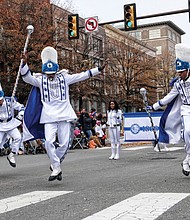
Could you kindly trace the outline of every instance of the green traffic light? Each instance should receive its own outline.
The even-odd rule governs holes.
[[[74,36],[74,31],[73,30],[69,30],[69,36],[73,36],[72,37]]]
[[[78,39],[79,37],[79,18],[78,14],[71,14],[73,15],[68,15],[68,38],[71,39]]]
[[[124,5],[124,30],[127,31],[136,30],[137,28],[137,23],[136,19],[137,21],[136,14],[136,4],[134,3],[132,4],[130,4]]]
[[[133,23],[131,21],[127,21],[126,24],[126,26],[130,28],[131,26],[132,28]]]

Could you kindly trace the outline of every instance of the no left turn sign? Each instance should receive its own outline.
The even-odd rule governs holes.
[[[91,18],[86,18],[85,21],[85,32],[91,32],[99,30],[98,29],[98,17],[89,17]]]

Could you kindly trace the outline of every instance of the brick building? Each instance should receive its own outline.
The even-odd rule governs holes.
[[[173,54],[175,45],[176,44],[181,42],[181,35],[182,35],[186,33],[171,21],[162,21],[164,22],[159,22],[146,24],[142,25],[138,25],[138,29],[130,32],[131,36],[135,37],[140,40],[148,44],[157,49],[156,55],[157,54],[158,55],[162,54],[166,51],[171,51]]]

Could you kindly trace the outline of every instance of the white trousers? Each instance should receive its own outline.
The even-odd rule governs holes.
[[[185,150],[187,154],[190,154],[190,116],[185,115],[183,116],[182,117],[183,123],[183,127],[184,131],[183,132],[185,144]]]
[[[12,151],[13,152],[17,154],[20,146],[21,139],[21,135],[18,129],[16,128],[13,129],[8,131],[1,131],[0,134],[0,143],[5,144],[2,142],[4,142],[7,135],[8,135],[13,139],[10,147]]]
[[[45,124],[44,129],[45,127],[45,137],[46,141],[45,142],[45,147],[48,155],[50,159],[50,161],[53,166],[53,168],[55,168],[59,167],[61,162],[64,158],[65,154],[66,154],[69,147],[70,135],[71,123],[69,122],[63,121],[59,121],[61,122],[57,122]],[[56,150],[54,143],[56,140],[56,134],[58,139],[59,145],[59,146]]]
[[[110,127],[108,128],[110,143],[111,141],[111,145],[116,145],[120,144],[120,126],[115,126],[117,127]]]

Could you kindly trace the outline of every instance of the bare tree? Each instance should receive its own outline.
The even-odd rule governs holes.
[[[32,35],[28,46],[28,50],[30,66],[31,70],[41,71],[41,62],[40,55],[41,51],[44,47],[48,45],[52,45],[56,47],[58,43],[55,39],[58,32],[61,32],[60,26],[53,23],[52,15],[55,11],[55,7],[50,4],[49,0],[40,1],[36,0],[2,0],[0,3],[0,70],[0,80],[4,86],[5,91],[7,95],[11,95],[14,85],[20,62],[20,57],[22,49],[23,50],[27,32],[26,28],[29,24],[34,26],[34,31]],[[26,100],[31,87],[27,85],[20,80],[16,96],[23,100],[21,101]],[[60,16],[63,21],[66,17],[66,12],[63,10]],[[64,42],[63,38],[59,38],[60,41]]]
[[[101,65],[103,60],[104,60],[103,47],[103,39],[101,33],[95,34],[87,34],[81,31],[80,36],[81,40],[80,40],[74,44],[73,49],[73,55],[75,58],[73,67],[73,71],[78,72],[84,71]],[[71,90],[74,97],[72,98],[78,98],[80,101],[79,108],[82,108],[84,99],[92,100],[100,102],[104,101],[103,98],[104,95],[103,90],[103,82],[104,76],[99,75],[97,76],[92,78],[87,81],[78,83],[78,84],[71,87]]]
[[[156,90],[156,61],[154,56],[148,55],[148,48],[144,45],[140,44],[132,39],[126,37],[121,41],[111,38],[107,39],[107,52],[111,61],[108,71],[105,83],[105,87],[107,95],[110,98],[118,100],[120,104],[124,107],[126,111],[138,111],[140,106],[142,108],[142,102],[141,98],[139,94],[139,89],[146,86],[150,93],[150,100],[155,100],[154,95],[152,95]]]
[[[174,68],[175,68],[174,62],[175,64],[175,59],[173,55],[174,53],[175,55],[174,50],[172,54],[172,52],[166,52],[163,54],[157,57],[157,78],[158,96],[159,96],[158,99],[166,95],[171,89],[170,83],[171,81],[175,76],[176,72]]]

